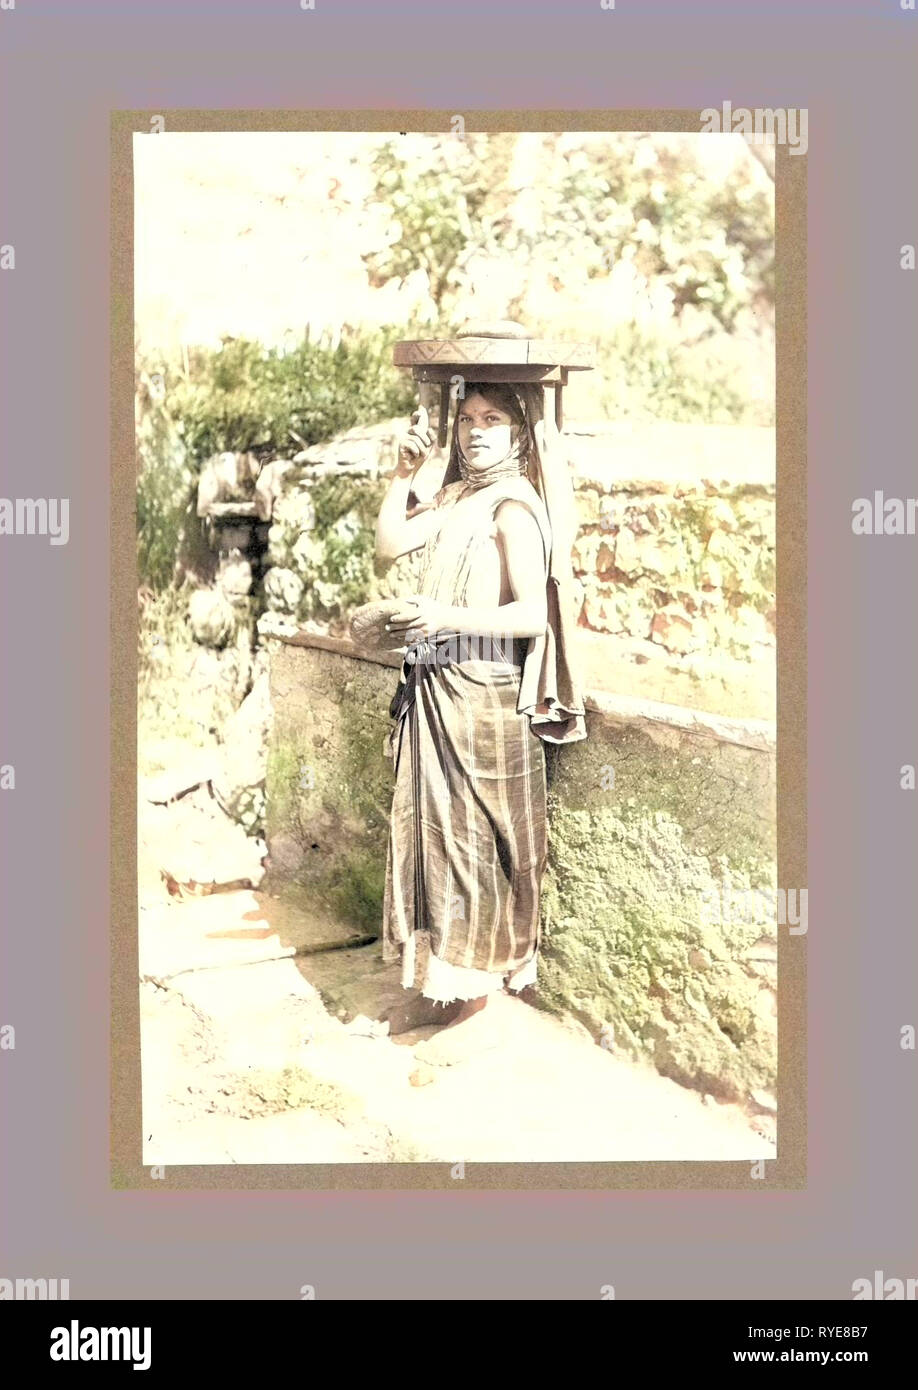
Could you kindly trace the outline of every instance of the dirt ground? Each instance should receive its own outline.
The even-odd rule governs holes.
[[[378,944],[362,941],[344,927],[336,938],[260,890],[262,843],[245,836],[215,805],[206,780],[165,804],[169,789],[161,779],[141,779],[139,806],[139,940],[145,1165],[178,1164],[549,1162],[767,1159],[776,1157],[774,1115],[753,1116],[693,1092],[596,1044],[579,1023],[554,1017],[516,996],[500,996],[504,1044],[454,1066],[431,1066],[414,1058],[416,1044],[438,1031],[432,1026],[392,1035],[382,1015],[404,997],[396,967],[382,963]]]

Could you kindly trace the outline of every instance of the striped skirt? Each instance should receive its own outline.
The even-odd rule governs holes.
[[[390,742],[395,768],[395,784],[388,840],[382,938],[384,960],[402,959],[402,985],[413,986],[417,932],[428,933],[429,957],[422,993],[441,1000],[477,997],[505,983],[516,989],[534,980],[539,938],[539,892],[547,854],[545,748],[517,707],[521,674],[519,665],[507,660],[443,660],[443,648],[428,649],[428,659],[405,665],[391,711],[395,722]]]

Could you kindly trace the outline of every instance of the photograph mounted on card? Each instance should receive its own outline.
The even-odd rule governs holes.
[[[116,290],[133,297],[134,319],[112,350],[135,384],[116,401],[114,496],[136,500],[135,530],[112,541],[137,561],[119,580],[124,604],[136,603],[136,812],[112,831],[128,856],[112,880],[139,966],[117,979],[139,1022],[135,1058],[118,1083],[142,1099],[142,1134],[125,1123],[123,1164],[181,1166],[188,1185],[219,1181],[220,1164],[254,1165],[267,1186],[447,1185],[457,1160],[480,1186],[750,1186],[803,1181],[804,1097],[778,1079],[806,1044],[794,937],[806,933],[804,805],[777,800],[779,758],[801,759],[805,681],[792,615],[777,639],[778,584],[799,579],[804,558],[778,513],[805,494],[803,272],[774,227],[802,225],[806,160],[779,140],[766,157],[739,128],[710,133],[710,112],[582,113],[360,113],[359,128],[337,129],[327,113],[246,113],[247,129],[168,112],[157,135],[130,112],[114,118],[116,205],[133,226],[133,263],[116,260]],[[789,328],[776,354],[778,313]]]

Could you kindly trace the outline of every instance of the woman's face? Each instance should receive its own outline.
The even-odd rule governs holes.
[[[509,452],[518,435],[519,431],[510,414],[481,395],[474,393],[461,400],[458,423],[458,440],[464,454],[473,470],[484,470],[500,460]]]

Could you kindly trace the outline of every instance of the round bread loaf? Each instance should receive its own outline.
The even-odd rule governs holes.
[[[408,601],[403,598],[374,600],[360,607],[351,615],[349,627],[351,640],[365,651],[386,651],[397,652],[405,646],[404,636],[385,631],[385,626],[393,614],[403,609]]]

